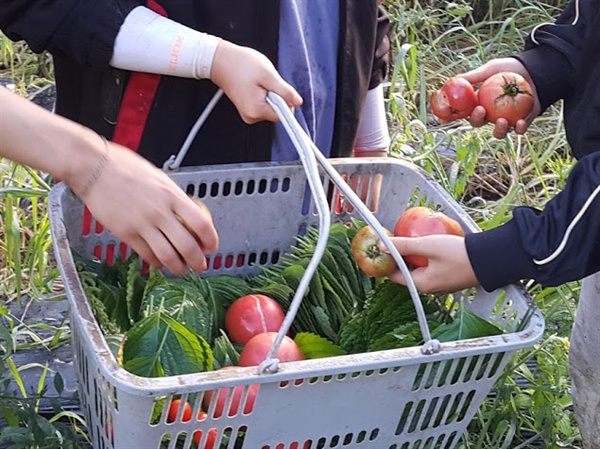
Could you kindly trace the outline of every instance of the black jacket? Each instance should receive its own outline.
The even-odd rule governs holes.
[[[516,57],[525,65],[535,84],[543,110],[559,99],[564,99],[564,124],[568,141],[575,156],[579,159],[569,176],[564,190],[549,202],[542,211],[527,207],[515,208],[511,222],[491,231],[468,235],[466,239],[468,253],[476,274],[483,287],[489,290],[526,278],[534,279],[544,285],[553,286],[582,278],[600,270],[600,5],[597,0],[578,0],[571,2],[554,24],[540,26],[528,39],[525,50]]]
[[[108,67],[117,33],[125,18],[133,8],[146,2],[131,0],[51,0],[44,2],[33,0],[14,0],[0,3],[0,28],[12,40],[24,39],[34,51],[48,50],[54,55],[57,93],[56,112],[92,128],[108,137],[112,136],[128,73]],[[387,71],[389,46],[389,19],[379,7],[380,0],[340,0],[340,26],[335,126],[331,156],[350,156],[366,92],[381,83]],[[279,0],[213,0],[189,1],[159,0],[169,18],[188,26],[261,51],[277,66],[279,23]],[[180,148],[193,124],[216,90],[216,86],[208,80],[196,80],[162,76],[139,148],[140,154],[159,166]],[[265,122],[251,126],[244,124],[232,103],[223,97],[202,128],[183,162],[185,166],[270,160],[272,125]]]

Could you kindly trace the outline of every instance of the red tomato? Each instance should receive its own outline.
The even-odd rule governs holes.
[[[397,265],[393,257],[389,254],[382,251],[379,246],[380,238],[370,226],[366,226],[357,233],[353,239],[351,248],[353,257],[361,270],[370,276],[377,277],[384,277],[390,275],[396,269]],[[391,236],[393,235],[389,230],[385,229],[387,235]]]
[[[300,447],[298,442],[292,442],[294,443],[290,444],[289,449],[299,449],[299,447]],[[303,449],[310,449],[311,443],[311,441],[306,441],[303,446]],[[285,449],[285,447],[283,443],[281,443],[277,445],[275,449]]]
[[[265,332],[257,335],[251,338],[244,347],[240,355],[239,361],[239,365],[244,367],[260,365],[266,358],[277,335],[277,332]],[[280,362],[287,362],[303,360],[306,358],[296,343],[290,337],[285,336],[282,341],[276,356]]]
[[[218,432],[216,428],[214,428],[209,430],[207,438],[202,448],[203,449],[216,449],[216,441]],[[202,436],[202,431],[197,431],[193,433],[193,438],[195,442],[197,447],[200,448],[200,443]],[[198,414],[198,420],[201,421],[205,420],[207,417],[207,413],[201,410]]]
[[[112,420],[109,423],[105,424],[104,429],[105,429],[105,433],[108,438],[112,440],[114,439],[114,424]]]
[[[394,230],[394,235],[402,237],[417,237],[434,234],[446,234],[464,236],[464,231],[459,223],[441,212],[425,207],[413,207],[405,210],[396,223]],[[414,268],[425,267],[428,265],[428,260],[424,257],[408,255],[404,257],[406,264]]]
[[[181,399],[176,399],[171,402],[168,413],[167,422],[171,423],[176,421],[181,415],[181,422],[186,422],[190,421],[192,416],[192,408],[190,404],[186,402],[183,405],[183,411],[180,416],[179,414],[181,406]]]
[[[274,331],[278,331],[284,320],[285,315],[280,305],[274,300],[268,296],[257,294],[243,296],[236,300],[229,308],[226,314],[225,321],[225,328],[229,337],[234,342],[244,346],[253,336],[261,333]]]
[[[476,93],[471,83],[461,77],[452,77],[446,81],[440,90],[434,92],[430,98],[430,107],[434,115],[442,120],[449,121],[469,117],[478,102]]]
[[[534,105],[534,99],[531,87],[524,77],[516,73],[508,72],[502,72],[489,77],[481,86],[478,90],[478,98],[479,104],[485,108],[487,121],[494,123],[500,118],[506,119],[511,127],[515,127],[518,120],[526,118],[532,110]]]
[[[233,387],[233,394],[229,408],[224,415],[228,416],[234,416],[239,412],[241,399],[242,399],[245,387],[241,386]],[[213,414],[214,418],[218,418],[222,416],[231,388],[225,387],[217,391],[217,396],[215,408]],[[252,412],[260,386],[257,384],[249,385],[243,412],[244,414],[248,414]],[[202,403],[204,410],[209,410],[214,391],[208,391],[204,393]],[[239,368],[235,366],[222,367],[221,370],[227,370]]]

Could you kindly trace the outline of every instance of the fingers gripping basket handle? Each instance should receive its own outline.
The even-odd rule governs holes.
[[[314,253],[306,269],[275,340],[266,358],[259,367],[259,374],[277,372],[279,361],[275,356],[283,339],[287,334],[297,313],[310,282],[324,253],[329,235],[331,217],[328,203],[319,174],[317,163],[321,166],[333,183],[341,190],[348,200],[358,211],[363,218],[374,230],[389,249],[406,280],[409,291],[417,313],[418,322],[425,342],[421,349],[424,354],[439,353],[440,345],[437,340],[432,340],[422,303],[406,264],[394,246],[377,219],[319,150],[299,124],[283,99],[272,91],[267,94],[267,101],[274,109],[300,157],[317,210],[319,221],[319,235]],[[166,171],[176,171],[179,167],[198,131],[224,92],[219,88],[192,128],[178,154],[169,158],[162,167]]]

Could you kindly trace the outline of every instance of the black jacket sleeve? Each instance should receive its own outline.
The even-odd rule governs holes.
[[[533,279],[545,286],[556,286],[566,282],[581,279],[600,270],[600,151],[583,158],[575,165],[568,178],[564,190],[547,203],[543,210],[526,207],[519,207],[514,210],[512,220],[493,230],[466,235],[467,251],[476,275],[482,286],[489,291],[504,285],[523,279]]]
[[[47,50],[52,53],[60,52],[66,54],[84,66],[103,67],[107,66],[112,56],[116,36],[125,18],[140,2],[133,0],[50,0],[46,1],[32,0],[12,0],[0,2],[0,28],[12,41],[25,40],[32,50],[36,52]]]
[[[527,39],[524,51],[515,57],[523,63],[533,80],[540,100],[542,111],[555,102],[570,96],[573,86],[577,84],[578,74],[578,68],[581,64],[582,50],[589,39],[590,33],[598,33],[591,28],[597,28],[597,17],[600,11],[597,4],[597,0],[572,0],[559,17],[554,24],[546,24],[538,25]]]

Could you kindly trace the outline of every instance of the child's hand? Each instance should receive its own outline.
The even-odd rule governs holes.
[[[303,100],[293,87],[283,80],[269,59],[261,53],[248,47],[239,46],[227,41],[222,40],[219,44],[213,62],[211,74],[211,80],[220,87],[236,107],[243,121],[249,124],[253,124],[265,120],[275,122],[279,121],[278,117],[266,100],[267,91],[271,91],[281,96],[291,109],[302,105]]]
[[[513,72],[522,75],[530,85],[533,91],[534,101],[533,110],[526,119],[518,121],[515,127],[516,134],[524,134],[534,118],[540,114],[541,108],[534,83],[526,69],[521,62],[514,58],[507,57],[495,59],[490,61],[476,69],[460,75],[459,76],[465,79],[474,85],[482,83],[487,79],[493,75],[500,72]],[[469,119],[472,126],[479,127],[489,122],[486,119],[486,110],[481,106],[477,106],[473,111]],[[501,139],[505,137],[509,131],[509,125],[507,119],[498,119],[495,124],[494,137]]]
[[[391,239],[399,253],[403,256],[410,255],[417,255],[427,258],[429,263],[427,267],[412,269],[411,274],[416,287],[420,292],[436,294],[441,294],[453,292],[478,285],[478,281],[473,270],[467,253],[463,237],[451,235],[429,235],[422,237],[392,237]],[[393,281],[406,286],[406,281],[399,268],[388,277]]]

